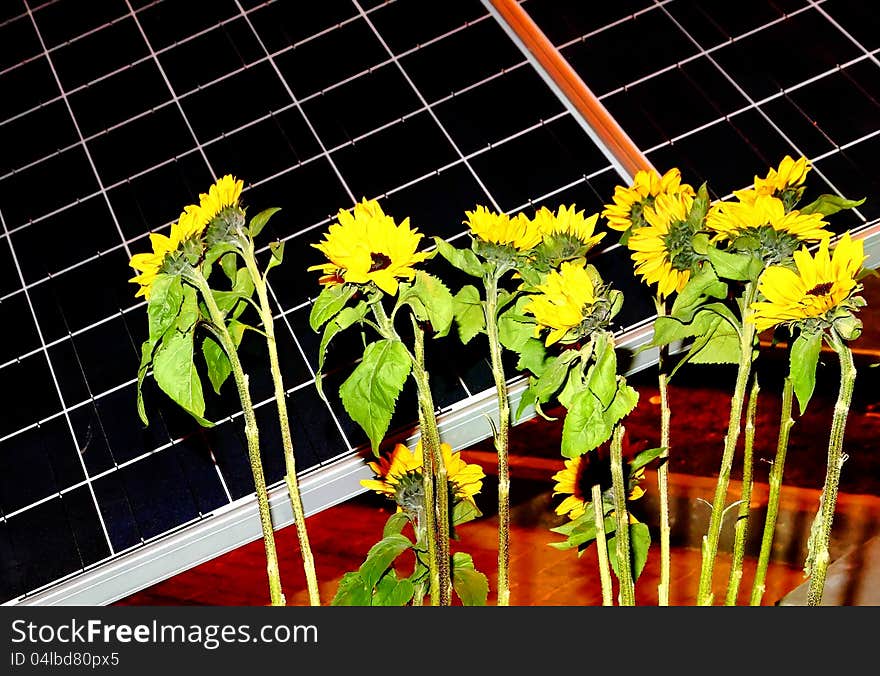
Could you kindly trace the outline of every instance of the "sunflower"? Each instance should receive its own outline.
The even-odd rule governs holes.
[[[232,175],[227,174],[214,183],[207,192],[199,195],[200,201],[199,208],[201,217],[206,225],[212,220],[224,209],[231,206],[238,206],[240,197],[243,187],[243,181],[235,179]]]
[[[566,237],[576,240],[583,246],[591,248],[603,238],[606,233],[594,234],[599,213],[585,218],[584,211],[575,211],[575,205],[566,208],[563,204],[555,214],[546,207],[541,207],[535,214],[532,220],[544,239],[556,237]]]
[[[536,224],[521,213],[511,217],[506,214],[493,212],[482,206],[477,206],[474,211],[465,211],[467,219],[462,222],[469,227],[472,235],[486,243],[512,247],[518,251],[526,251],[537,245],[541,240],[541,233]]]
[[[681,183],[681,174],[677,168],[672,168],[661,177],[655,170],[641,170],[637,172],[630,187],[616,186],[613,198],[613,204],[607,204],[602,213],[611,228],[620,231],[635,230],[646,225],[643,212],[646,207],[652,206],[659,194],[683,194],[694,198],[695,193],[690,185]]]
[[[733,241],[738,249],[748,249],[758,251],[767,263],[775,264],[787,262],[792,254],[802,243],[822,241],[829,238],[832,234],[825,229],[826,223],[820,213],[804,214],[796,210],[788,210],[782,199],[769,195],[744,195],[736,201],[720,202],[713,205],[707,214],[706,227],[715,233],[714,241],[728,240]]]
[[[788,190],[800,188],[804,184],[807,174],[812,167],[809,161],[804,156],[795,161],[791,156],[785,155],[777,169],[771,168],[766,176],[762,178],[755,176],[754,181],[754,189],[758,195],[767,195],[778,196]]]
[[[425,260],[429,254],[415,252],[423,236],[410,226],[408,217],[398,225],[393,218],[385,214],[377,201],[365,199],[351,210],[339,210],[337,217],[338,222],[331,225],[323,241],[312,245],[324,253],[330,262],[309,267],[308,270],[318,270],[325,274],[318,281],[326,285],[346,283],[361,284],[373,283],[381,290],[392,295],[397,293],[399,279],[413,279],[415,275],[414,265]]]
[[[576,520],[585,514],[587,506],[591,504],[591,490],[593,485],[599,484],[604,495],[612,486],[610,456],[606,453],[600,453],[598,448],[596,452],[590,452],[565,461],[565,468],[551,477],[556,483],[552,495],[567,495],[554,511],[561,516],[568,515],[571,520]],[[628,500],[638,500],[646,492],[638,485],[644,476],[644,467],[632,472],[627,464],[624,465],[625,482],[629,487]],[[630,520],[635,521],[634,517],[630,514]]]
[[[578,261],[562,262],[558,271],[551,271],[542,284],[538,286],[538,293],[527,302],[523,310],[535,316],[539,329],[546,328],[551,329],[544,342],[548,346],[560,340],[570,331],[580,326],[590,313],[590,309],[597,301],[593,280],[586,268],[586,262],[582,258]]]
[[[420,439],[414,451],[402,444],[396,444],[389,457],[367,463],[376,475],[375,479],[361,481],[362,486],[395,500],[400,508],[419,509],[423,507],[422,478],[423,453]],[[450,444],[441,443],[441,452],[447,473],[447,480],[454,497],[475,505],[474,496],[480,491],[485,473],[479,465],[466,463],[458,453],[453,453]]]
[[[784,266],[772,266],[766,269],[759,281],[759,290],[766,299],[752,304],[753,314],[750,318],[759,332],[781,324],[801,321],[814,318],[823,319],[846,302],[859,287],[857,276],[865,259],[862,240],[851,240],[850,234],[846,233],[834,248],[833,255],[829,254],[829,241],[826,237],[821,242],[814,258],[805,246],[793,254],[796,271]]]
[[[137,253],[132,256],[129,265],[140,273],[128,281],[140,285],[135,297],[143,296],[147,300],[149,300],[153,284],[163,265],[166,257],[170,253],[176,251],[180,244],[179,233],[172,225],[171,237],[158,233],[151,233],[149,236],[152,247],[152,251],[148,253]]]
[[[657,283],[660,296],[665,297],[682,290],[689,279],[692,268],[698,263],[699,257],[693,249],[692,240],[696,230],[686,221],[694,202],[693,196],[684,192],[658,195],[653,206],[645,207],[644,216],[647,225],[635,231],[626,244],[632,252],[631,256],[636,265],[635,270],[647,284]]]

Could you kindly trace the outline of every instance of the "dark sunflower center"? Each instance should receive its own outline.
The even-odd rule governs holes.
[[[828,294],[831,290],[833,286],[833,282],[825,282],[815,286],[811,289],[807,291],[807,295],[818,296],[824,296]]]
[[[369,272],[373,272],[385,269],[389,267],[391,263],[391,258],[382,253],[372,252],[370,254],[372,263]]]
[[[695,251],[693,245],[693,239],[694,233],[690,225],[685,221],[678,220],[670,224],[668,233],[663,236],[664,245],[673,268],[682,271],[693,270],[705,257]]]

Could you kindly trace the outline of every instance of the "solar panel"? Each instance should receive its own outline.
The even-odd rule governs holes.
[[[320,255],[310,247],[340,210],[363,198],[379,198],[387,213],[410,219],[425,235],[461,236],[464,211],[480,204],[510,212],[566,202],[595,212],[620,177],[480,2],[433,3],[399,0],[381,3],[334,2],[131,0],[6,2],[0,21],[0,164],[0,320],[9,330],[0,347],[0,387],[10,393],[0,431],[0,601],[23,602],[110,563],[145,556],[191,525],[219,520],[254,493],[237,400],[230,390],[209,403],[208,414],[219,425],[203,430],[148,384],[146,395],[152,424],[144,429],[134,407],[139,345],[147,333],[144,304],[134,299],[129,257],[148,248],[147,233],[166,230],[179,211],[219,176],[230,172],[246,181],[242,201],[253,208],[283,207],[261,237],[286,240],[286,260],[270,277],[299,469],[308,478],[351,456],[366,440],[332,396],[354,354],[341,339],[328,360],[327,404],[314,391],[318,338],[307,325],[310,300],[319,292],[315,275],[305,271]],[[433,353],[438,405],[447,409],[492,385],[482,354],[450,344]],[[279,484],[284,471],[269,381],[258,340],[242,347],[260,420],[268,484]],[[398,430],[412,427],[416,411],[403,405],[394,422]],[[461,365],[458,373],[438,366],[451,362]]]
[[[319,290],[315,274],[305,271],[321,257],[312,247],[339,209],[373,197],[395,218],[409,217],[424,234],[461,238],[463,212],[479,204],[508,212],[573,203],[590,213],[600,210],[622,178],[576,114],[500,24],[486,0],[425,1],[161,0],[13,0],[0,7],[0,323],[9,328],[0,342],[0,387],[8,394],[0,434],[0,602],[107,602],[187,563],[156,564],[164,554],[173,559],[187,533],[204,525],[189,565],[259,535],[251,519],[253,487],[237,398],[231,389],[208,403],[216,428],[202,430],[147,383],[151,426],[142,427],[134,405],[139,346],[146,333],[144,305],[134,300],[128,260],[218,176],[231,172],[246,183],[242,201],[253,208],[282,207],[260,238],[286,241],[286,261],[269,275],[305,505],[314,510],[357,492],[358,452],[367,438],[345,413],[335,393],[351,366],[357,337],[340,336],[326,363],[327,404],[314,391],[318,336],[307,326],[310,303]],[[785,154],[806,154],[815,164],[812,191],[870,198],[862,208],[834,221],[836,227],[874,228],[880,205],[870,202],[880,180],[873,158],[880,135],[876,17],[860,3],[837,0],[752,0],[732,6],[677,0],[632,0],[585,5],[574,0],[522,0],[524,8],[657,168],[679,166],[690,183],[708,180],[719,197],[746,184]],[[431,345],[436,402],[450,422],[443,432],[455,446],[473,441],[489,430],[472,422],[490,409],[491,377],[478,346],[461,347],[450,339]],[[284,471],[269,379],[258,340],[242,345],[262,435],[267,482],[278,486]],[[653,309],[646,291],[633,277],[627,251],[611,243],[595,262],[627,297],[619,329],[644,327]],[[73,596],[77,582],[118,565],[125,580],[100,593],[92,578]],[[416,420],[413,397],[406,391],[391,427],[405,435]],[[346,488],[326,497],[320,488],[338,479]]]

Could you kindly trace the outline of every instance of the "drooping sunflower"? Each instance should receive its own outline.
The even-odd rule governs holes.
[[[178,231],[172,225],[171,237],[158,233],[151,233],[149,236],[152,248],[152,252],[135,254],[131,257],[129,265],[140,273],[128,281],[138,284],[139,288],[135,295],[136,298],[142,296],[147,300],[149,300],[153,284],[161,270],[167,255],[177,250],[181,242]]]
[[[609,227],[618,231],[637,230],[646,225],[643,213],[645,208],[653,205],[656,198],[662,194],[678,195],[682,194],[694,197],[695,193],[691,185],[681,183],[681,173],[676,167],[661,175],[653,170],[641,170],[637,172],[630,187],[616,186],[612,204],[606,204],[601,216],[607,219]]]
[[[399,279],[412,280],[416,274],[413,266],[424,261],[429,254],[416,252],[423,235],[410,226],[408,217],[397,225],[392,217],[385,214],[377,201],[365,199],[350,210],[339,210],[337,217],[337,222],[331,225],[323,241],[312,245],[324,253],[330,262],[308,267],[309,271],[318,270],[324,274],[318,281],[322,284],[327,285],[347,283],[360,284],[374,283],[381,290],[394,296],[397,292]]]
[[[694,202],[693,196],[685,192],[674,194],[662,194],[657,197],[653,205],[645,208],[644,217],[647,225],[635,231],[626,244],[632,252],[631,256],[636,265],[635,270],[648,285],[656,283],[660,297],[666,297],[683,289],[690,277],[691,271],[701,258],[693,249],[694,226],[688,223],[688,217]]]
[[[467,218],[462,222],[469,227],[472,235],[487,243],[513,247],[517,251],[526,251],[537,245],[541,240],[541,233],[536,224],[521,213],[512,217],[506,214],[493,212],[482,206],[477,206],[474,211],[465,211]]]
[[[598,449],[565,461],[565,468],[551,477],[556,482],[552,495],[566,495],[564,499],[555,509],[556,514],[561,516],[568,515],[571,520],[576,520],[585,514],[587,506],[592,502],[591,490],[593,485],[599,484],[603,494],[612,488],[610,457],[607,453],[600,453]],[[645,492],[639,484],[644,476],[644,466],[634,472],[630,471],[629,465],[625,463],[624,468],[625,475],[624,479],[629,491],[628,500],[638,500]],[[636,520],[630,515],[631,522]]]
[[[753,187],[745,190],[734,191],[734,195],[741,201],[748,202],[753,202],[757,196],[766,195],[780,198],[790,203],[795,201],[794,196],[800,197],[799,193],[812,166],[808,159],[804,157],[795,160],[790,156],[786,155],[781,161],[777,168],[770,168],[767,175],[763,178],[756,175],[754,179]]]
[[[785,262],[802,243],[823,241],[832,235],[827,229],[821,213],[804,214],[796,210],[787,211],[782,199],[769,195],[756,195],[753,199],[719,202],[711,207],[706,218],[706,227],[715,233],[715,241],[727,240],[745,242],[752,248],[759,250],[765,261],[771,264]]]
[[[388,458],[384,457],[368,463],[377,478],[361,481],[361,485],[394,500],[401,509],[417,510],[424,507],[422,480],[423,453],[420,439],[414,451],[402,444],[397,444]],[[453,453],[451,446],[441,442],[441,452],[447,472],[447,480],[454,497],[475,505],[474,497],[481,489],[485,473],[479,465],[466,463],[458,453]]]
[[[579,327],[590,313],[590,309],[597,301],[596,291],[593,280],[586,268],[586,261],[582,259],[576,261],[566,261],[561,264],[559,270],[550,271],[543,283],[537,287],[538,293],[530,298],[523,308],[524,312],[534,315],[540,329],[551,329],[544,342],[548,346],[560,340],[570,331]]]
[[[781,266],[771,266],[766,269],[759,280],[759,290],[765,299],[752,304],[753,313],[749,319],[755,323],[758,332],[780,325],[812,319],[824,320],[834,311],[843,306],[860,287],[857,278],[865,258],[862,240],[853,240],[848,232],[839,241],[833,251],[833,255],[829,253],[829,241],[826,237],[821,242],[814,258],[805,246],[793,254],[796,270]]]
[[[227,174],[221,178],[210,187],[208,192],[199,194],[200,202],[199,207],[201,217],[206,225],[224,209],[231,206],[238,206],[240,197],[243,187],[243,181],[235,179],[232,175]]]

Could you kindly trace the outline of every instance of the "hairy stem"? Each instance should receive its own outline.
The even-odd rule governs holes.
[[[206,280],[199,270],[194,270],[192,275],[187,277],[196,287],[200,291],[223,348],[231,364],[232,372],[239,394],[245,421],[245,432],[248,448],[248,454],[254,480],[259,515],[263,536],[267,565],[271,604],[276,607],[286,605],[281,583],[276,546],[260,452],[258,427],[249,391],[248,378],[244,372],[234,343],[227,329],[225,317],[217,305],[212,292]]]
[[[618,425],[614,431],[611,443],[611,469],[616,521],[615,543],[618,566],[619,592],[619,605],[624,606],[635,606],[635,592],[632,572],[629,530],[629,517],[626,505],[626,487],[624,481],[622,453],[622,442],[624,431],[623,425]]]
[[[757,285],[753,282],[748,282],[743,293],[742,308],[743,323],[740,329],[740,353],[736,381],[731,401],[728,425],[720,469],[713,501],[708,531],[703,540],[701,568],[697,598],[697,604],[701,606],[713,605],[712,583],[724,513],[726,499],[733,459],[740,432],[743,403],[753,359],[753,345],[756,326],[748,320],[751,315],[751,305],[755,298]]]
[[[267,290],[267,285],[257,266],[252,242],[249,241],[243,251],[243,258],[258,295],[260,315],[267,345],[283,448],[286,474],[285,479],[294,518],[310,603],[313,606],[320,606],[320,595],[313,554],[311,549],[297,476],[293,444],[289,422],[286,400],[286,394],[281,373],[274,327],[274,320]]]
[[[510,505],[509,501],[510,483],[508,455],[509,445],[510,409],[506,381],[502,361],[502,354],[497,322],[498,278],[496,273],[491,273],[485,280],[487,294],[486,299],[485,316],[492,371],[495,384],[498,405],[499,423],[493,440],[497,454],[498,478],[498,562],[497,606],[508,606],[510,599],[509,576],[510,548],[509,542],[510,522]]]
[[[597,482],[591,488],[591,498],[594,514],[594,520],[596,531],[596,540],[601,588],[602,592],[603,606],[613,606],[613,594],[611,572],[608,555],[607,542],[605,531],[604,505],[600,486]]]
[[[659,347],[658,360],[658,382],[661,410],[660,445],[663,449],[660,456],[660,463],[657,470],[658,487],[660,502],[660,538],[661,564],[660,582],[658,586],[658,606],[669,606],[671,569],[670,520],[668,479],[670,446],[670,432],[671,414],[668,397],[668,375],[665,370],[668,359],[668,346],[664,345]],[[666,315],[665,301],[658,296],[655,300],[658,317]]]
[[[748,402],[745,422],[743,472],[741,492],[736,521],[733,554],[729,576],[726,600],[726,605],[731,606],[736,605],[743,573],[743,563],[746,539],[748,534],[753,473],[753,455],[755,432],[755,422],[759,392],[759,384],[756,376],[753,383]]]
[[[792,416],[793,386],[791,379],[787,377],[784,382],[780,424],[776,453],[768,478],[769,487],[768,502],[759,555],[751,593],[750,606],[760,606],[765,592],[765,583],[776,527],[785,460],[787,451],[790,431],[794,423]]]
[[[833,518],[836,507],[841,468],[845,458],[842,452],[842,447],[846,423],[851,403],[856,373],[851,351],[833,329],[829,333],[829,342],[838,355],[841,369],[839,394],[835,405],[829,441],[826,474],[818,517],[818,528],[814,546],[816,546],[807,597],[807,606],[817,606],[821,604],[830,557],[829,551]]]

